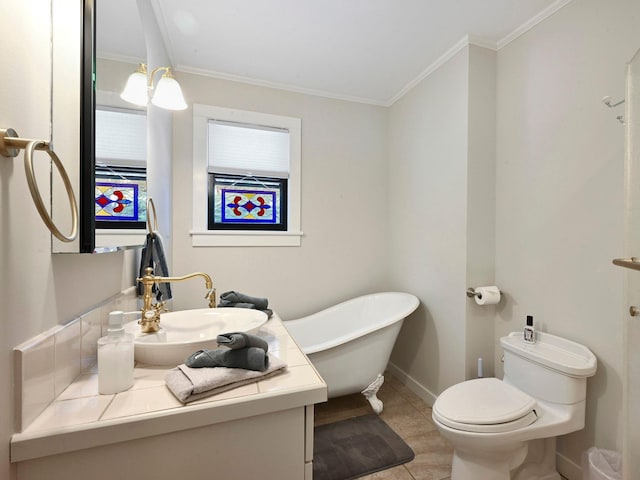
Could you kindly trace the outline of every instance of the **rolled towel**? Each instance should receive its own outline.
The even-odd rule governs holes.
[[[185,364],[189,367],[193,368],[214,367],[219,367],[238,368],[257,371],[264,371],[268,368],[269,358],[263,349],[255,347],[249,347],[236,350],[225,349],[205,350],[200,350],[192,354],[185,360]]]
[[[224,300],[222,300],[218,303],[218,307],[234,307],[238,308],[257,309],[257,308],[254,304],[245,302],[238,302],[236,303]]]
[[[191,368],[183,364],[167,372],[165,380],[167,386],[177,399],[183,403],[187,403],[211,396],[250,383],[261,380],[285,371],[287,365],[277,357],[270,356],[268,368],[264,372],[232,368]]]
[[[230,304],[247,303],[255,305],[255,309],[262,310],[267,309],[268,305],[268,299],[264,298],[256,297],[251,296],[234,291],[227,291],[220,295],[221,304]]]
[[[231,333],[225,333],[217,336],[217,342],[219,346],[226,346],[232,349],[238,349],[252,347],[256,347],[268,352],[268,343],[263,339],[255,335],[242,332],[233,332]]]
[[[265,313],[269,319],[273,315],[273,311],[267,308],[263,309],[257,309],[254,304],[246,303],[231,303],[224,301],[220,301],[217,306],[219,308],[232,308],[230,307],[241,308],[256,309]]]

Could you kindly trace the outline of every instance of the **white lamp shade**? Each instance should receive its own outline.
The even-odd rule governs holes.
[[[179,83],[172,76],[163,75],[158,82],[152,98],[152,103],[159,107],[171,110],[183,110],[187,108]]]
[[[148,98],[147,75],[138,71],[131,74],[128,78],[125,88],[120,96],[122,99],[130,103],[141,106],[146,106],[148,102]]]

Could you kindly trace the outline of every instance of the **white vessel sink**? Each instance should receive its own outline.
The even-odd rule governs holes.
[[[135,360],[142,363],[153,365],[178,365],[184,362],[186,358],[197,350],[216,348],[217,344],[216,339],[217,335],[224,333],[239,332],[246,332],[256,330],[267,321],[268,317],[264,312],[252,309],[236,308],[206,308],[162,313],[160,317],[160,331],[153,333],[142,333],[137,319],[124,325],[125,331],[134,335],[134,352]]]

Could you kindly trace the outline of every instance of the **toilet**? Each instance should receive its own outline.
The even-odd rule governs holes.
[[[556,470],[556,437],[584,428],[587,378],[595,375],[597,360],[586,346],[543,332],[536,332],[537,341],[533,344],[525,343],[522,332],[514,332],[500,339],[500,343],[504,350],[504,379],[480,378],[456,384],[442,392],[434,403],[432,417],[439,431],[454,447],[451,480],[561,480]]]

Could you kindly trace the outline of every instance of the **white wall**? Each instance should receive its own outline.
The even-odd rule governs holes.
[[[494,338],[493,329],[495,306],[479,306],[466,296],[466,288],[494,284],[495,204],[495,144],[496,52],[472,45],[465,47],[389,109],[389,167],[392,214],[391,219],[390,267],[393,289],[412,291],[421,299],[421,307],[405,322],[391,359],[394,367],[429,401],[449,386],[477,375],[477,358],[483,358],[485,376],[493,373]]]
[[[630,1],[611,4],[593,1],[573,2],[497,52],[495,104],[495,178],[486,175],[491,154],[491,99],[483,96],[484,86],[491,83],[490,60],[482,57],[486,50],[471,46],[456,55],[389,109],[389,158],[392,210],[421,202],[419,221],[407,214],[391,217],[391,287],[415,292],[422,300],[422,307],[406,321],[391,360],[427,397],[470,375],[474,357],[490,343],[497,376],[501,376],[499,337],[513,330],[521,330],[526,314],[533,314],[542,329],[586,344],[601,361],[597,376],[590,381],[585,430],[559,439],[560,467],[572,478],[577,478],[581,452],[592,445],[621,451],[622,434],[621,399],[623,294],[621,273],[609,263],[623,248],[623,129],[614,117],[620,113],[607,109],[600,100],[604,95],[624,96],[624,65],[640,45],[638,28],[640,4]],[[495,320],[477,318],[478,308],[461,299],[461,290],[483,280],[498,284],[506,295],[495,311]],[[482,125],[482,115],[487,115],[487,125]],[[492,216],[496,218],[492,239]]]
[[[391,359],[394,364],[434,395],[451,385],[465,379],[465,357],[466,261],[468,90],[468,70],[469,49],[465,48],[419,84],[389,109],[389,171],[391,202],[389,229],[391,233],[390,254],[392,288],[413,293],[422,300],[419,309],[405,321]]]
[[[379,107],[334,100],[214,79],[201,76],[177,73],[189,106],[197,103],[302,118],[302,175],[301,228],[304,233],[300,247],[192,247],[189,232],[192,228],[192,191],[193,109],[174,114],[174,185],[173,210],[174,222],[173,275],[181,275],[194,271],[210,273],[219,294],[230,289],[268,298],[271,306],[285,319],[306,315],[345,299],[383,289],[388,285],[386,249],[388,242],[388,187],[386,175],[386,109]],[[204,287],[195,280],[172,285],[175,308],[195,308],[205,306]]]
[[[171,208],[173,196],[172,185],[172,153],[173,145],[171,133],[173,116],[171,111],[161,108],[150,103],[147,107],[147,195],[152,199],[156,209],[158,229],[162,236],[168,265],[171,266],[173,223]],[[146,61],[149,76],[155,68],[171,65],[168,53],[150,0],[136,0],[144,33],[147,56]],[[160,71],[151,79],[156,86],[164,72]]]
[[[211,273],[220,291],[235,289],[269,297],[273,306],[288,319],[359,294],[389,287],[416,293],[424,304],[406,323],[392,359],[434,394],[469,374],[464,357],[470,356],[458,339],[469,314],[465,291],[473,262],[466,262],[472,244],[466,242],[472,189],[466,185],[469,158],[474,158],[474,69],[473,48],[462,51],[388,110],[188,75],[179,74],[188,101],[294,116],[303,118],[302,247],[265,248],[191,248],[189,235],[191,216],[191,110],[174,115],[173,273],[182,274],[198,269]],[[584,448],[591,445],[621,449],[622,274],[609,264],[622,250],[623,129],[600,100],[605,94],[620,98],[624,92],[624,64],[640,45],[640,4],[634,0],[582,0],[570,4],[498,52],[497,85],[495,281],[507,294],[497,311],[494,340],[508,331],[521,329],[524,316],[532,313],[544,329],[579,341],[592,348],[601,362],[596,377],[590,381],[586,429],[559,441],[560,452],[575,464]],[[12,347],[54,325],[66,321],[131,284],[129,254],[85,255],[51,255],[49,236],[32,206],[19,160],[0,161],[0,254],[2,320],[0,324],[0,385],[12,385]],[[13,2],[0,0],[0,13],[6,18],[0,36],[17,61],[0,75],[0,127],[12,127],[25,137],[49,137],[49,1]],[[0,478],[9,478],[8,450],[13,418],[11,389],[0,389]],[[203,289],[189,282],[175,287],[176,308],[204,306]],[[419,210],[413,217],[407,205]]]
[[[570,338],[591,348],[599,359],[598,372],[588,383],[586,430],[561,438],[558,443],[559,452],[575,463],[580,463],[580,452],[592,445],[621,451],[622,360],[623,272],[611,265],[611,258],[619,257],[623,247],[623,185],[624,129],[614,118],[624,110],[610,110],[600,101],[607,94],[619,99],[624,97],[624,66],[640,45],[640,3],[635,0],[608,2],[597,0],[573,1],[557,13],[499,51],[498,64],[496,215],[496,281],[508,293],[496,317],[496,338],[512,330],[521,330],[526,314],[532,314],[542,330]]]
[[[472,288],[495,284],[495,179],[496,175],[495,149],[496,127],[496,52],[470,44],[469,48],[468,99],[468,150],[466,187],[467,193],[466,238],[466,286]],[[472,300],[465,298],[466,366],[466,379],[475,378],[478,373],[478,358],[483,358],[484,376],[491,376],[494,372],[493,354],[496,342],[493,326],[496,306],[479,306]]]
[[[9,443],[13,428],[13,347],[55,325],[68,321],[132,284],[131,254],[127,252],[99,255],[51,254],[51,237],[33,205],[26,183],[21,155],[15,159],[0,158],[0,303],[2,310],[0,321],[0,431],[0,479],[10,479],[14,473],[9,464]],[[21,136],[49,140],[50,104],[50,0],[38,0],[19,2],[0,0],[0,16],[4,19],[0,33],[2,43],[13,59],[0,75],[0,128],[13,127]],[[45,180],[39,186],[47,192],[46,172],[42,170]],[[36,155],[36,166],[42,160],[41,153]]]

